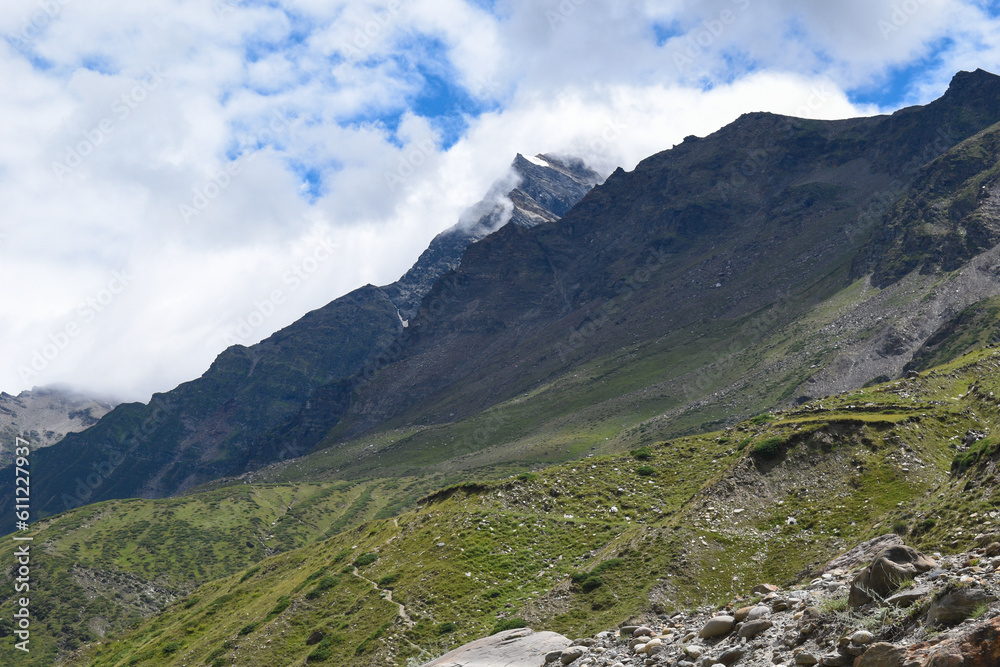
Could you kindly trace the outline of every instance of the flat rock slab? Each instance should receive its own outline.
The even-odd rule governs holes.
[[[458,648],[435,660],[424,664],[420,667],[542,667],[544,663],[544,656],[547,652],[564,649],[570,645],[571,640],[557,633],[551,632],[536,632],[527,628],[502,632],[477,640]]]

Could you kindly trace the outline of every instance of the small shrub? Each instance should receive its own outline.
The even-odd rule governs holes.
[[[308,592],[305,597],[310,600],[314,599],[340,582],[340,575],[331,575],[322,578],[313,589]]]
[[[291,602],[290,597],[286,596],[281,596],[278,600],[275,606],[268,614],[268,619],[271,619],[279,615],[290,606]]]
[[[601,611],[609,609],[613,607],[617,601],[615,597],[607,591],[601,591],[592,598],[590,604],[592,610],[597,611]]]
[[[397,573],[386,575],[380,578],[377,583],[380,588],[389,588],[393,586],[401,577],[401,575]]]
[[[369,552],[361,555],[356,558],[353,563],[354,566],[359,568],[364,567],[373,563],[378,560],[378,554],[372,553]]]
[[[242,636],[251,634],[258,627],[259,623],[250,623],[239,630],[238,634]]]
[[[604,582],[599,576],[592,575],[579,584],[584,593],[588,593],[602,586]]]
[[[199,597],[195,596],[195,597],[190,598],[183,603],[183,609],[189,609],[194,606],[200,601]]]
[[[641,447],[630,451],[630,454],[638,460],[643,461],[649,460],[653,458],[652,450],[647,447]]]
[[[455,631],[458,627],[456,623],[452,621],[440,623],[437,627],[437,634],[442,635],[450,633]]]
[[[524,482],[529,482],[534,481],[538,479],[538,475],[534,473],[523,472],[517,475],[517,480]]]
[[[643,476],[651,476],[656,473],[656,469],[651,466],[645,465],[639,467],[636,471],[638,475]]]
[[[753,417],[749,420],[752,424],[757,425],[761,425],[775,419],[773,415],[769,413],[765,413]]]
[[[782,451],[783,439],[776,437],[772,437],[758,442],[753,446],[752,453],[763,460],[771,460],[779,457]]]
[[[317,644],[316,648],[306,657],[307,662],[320,662],[328,660],[333,656],[333,642],[330,636],[326,636]]]
[[[741,452],[751,443],[752,439],[751,437],[746,437],[741,440],[737,445],[737,451]]]
[[[245,582],[254,576],[260,571],[260,567],[254,567],[247,571],[240,579],[240,584]]]
[[[162,652],[166,655],[170,655],[177,652],[181,647],[181,643],[177,641],[173,641],[168,643],[163,647]]]
[[[497,622],[494,627],[492,634],[508,630],[517,629],[527,627],[527,623],[524,619],[517,617],[504,619]]]

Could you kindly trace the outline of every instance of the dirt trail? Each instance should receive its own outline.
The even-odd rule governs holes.
[[[408,628],[414,626],[415,624],[408,614],[405,607],[402,603],[394,602],[391,589],[381,589],[376,582],[369,579],[361,575],[357,567],[353,568],[353,575],[371,584],[382,598],[398,606],[398,614]]]

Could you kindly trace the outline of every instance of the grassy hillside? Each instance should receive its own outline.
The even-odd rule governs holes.
[[[976,534],[996,527],[998,498],[994,486],[1000,413],[1000,351],[987,349],[916,377],[812,402],[792,411],[761,415],[724,431],[672,440],[616,456],[595,456],[494,482],[468,483],[424,497],[418,508],[391,519],[372,521],[324,541],[265,559],[241,573],[203,586],[161,614],[111,642],[88,647],[71,662],[78,665],[307,665],[403,665],[410,657],[427,659],[467,640],[519,622],[576,635],[604,629],[650,607],[672,609],[722,601],[764,579],[784,584],[809,575],[832,556],[864,539],[894,530],[924,549],[956,550],[968,547]]]
[[[38,583],[31,596],[36,622],[31,664],[53,664],[58,654],[122,629],[162,609],[200,585],[245,569],[269,556],[296,548],[351,528],[423,493],[436,481],[407,479],[279,485],[236,485],[184,497],[154,501],[137,499],[109,501],[80,508],[34,524],[30,533],[34,538],[33,580]],[[14,653],[9,639],[14,601],[11,569],[0,574],[0,637],[0,662],[23,664],[23,656]],[[13,563],[14,541],[0,541],[0,562]]]

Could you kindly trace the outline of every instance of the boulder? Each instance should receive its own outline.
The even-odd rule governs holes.
[[[904,649],[888,643],[880,642],[874,644],[860,657],[855,662],[854,667],[900,667]]]
[[[870,565],[857,574],[851,583],[848,601],[851,607],[856,608],[871,602],[876,598],[884,599],[897,589],[902,582],[937,566],[933,560],[909,546],[896,545],[885,549],[878,554]]]
[[[763,619],[758,619],[756,620],[748,621],[742,625],[737,633],[739,637],[752,638],[772,627],[771,621]]]
[[[421,667],[453,667],[457,665],[464,667],[539,667],[543,660],[542,656],[554,651],[563,649],[570,644],[570,639],[553,632],[535,632],[528,628],[523,628],[501,632],[472,642],[456,649],[430,662],[426,663]]]
[[[886,549],[895,546],[902,546],[903,542],[899,535],[891,532],[862,543],[827,563],[820,571],[821,574],[837,569],[849,570],[859,565],[871,563],[876,556]]]
[[[949,587],[933,600],[929,606],[926,624],[932,626],[954,625],[970,618],[979,606],[993,602],[996,598],[979,587]]]
[[[734,617],[725,615],[710,618],[701,629],[700,634],[702,638],[710,638],[723,636],[728,634],[733,628],[736,622]]]
[[[926,586],[918,586],[897,592],[886,599],[886,604],[902,608],[908,607],[922,598],[930,595],[932,591],[930,587]]]

